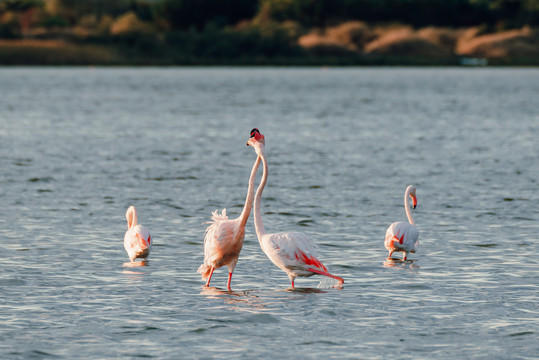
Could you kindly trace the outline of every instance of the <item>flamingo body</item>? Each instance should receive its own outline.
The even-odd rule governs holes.
[[[226,209],[223,209],[220,215],[217,210],[212,213],[212,220],[206,231],[204,239],[204,263],[199,267],[198,272],[202,274],[203,279],[208,279],[207,287],[210,281],[213,270],[228,265],[229,274],[233,273],[243,245],[245,228],[241,226],[239,219],[230,220],[226,214]]]
[[[126,212],[126,216],[128,224],[128,229],[125,234],[124,239],[124,247],[129,257],[131,262],[134,262],[138,258],[146,259],[149,256],[152,244],[150,232],[148,228],[137,223],[137,215],[135,207],[131,206]]]
[[[387,228],[384,245],[389,252],[389,258],[393,252],[404,252],[404,260],[406,260],[406,253],[415,253],[419,244],[418,237],[418,231],[415,225],[404,222],[395,222]]]
[[[276,233],[263,235],[260,242],[262,250],[275,265],[285,271],[293,284],[295,277],[309,277],[316,274],[329,273],[325,265],[318,259],[320,256],[315,245],[310,237],[303,233],[297,232],[289,232],[287,233]]]

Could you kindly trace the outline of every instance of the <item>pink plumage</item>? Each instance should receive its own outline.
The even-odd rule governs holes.
[[[210,224],[206,230],[204,238],[204,263],[197,269],[203,279],[207,279],[206,286],[209,286],[214,270],[226,265],[229,272],[227,286],[228,290],[231,290],[231,278],[236,265],[243,245],[245,230],[245,226],[251,211],[254,192],[254,182],[260,159],[257,159],[253,166],[249,180],[247,195],[243,210],[239,217],[235,219],[229,219],[224,208],[220,215],[217,210],[213,212]]]
[[[339,285],[343,284],[344,280],[337,276],[330,274],[327,268],[319,259],[319,255],[316,246],[310,237],[303,233],[298,232],[276,233],[270,234],[266,233],[262,221],[260,210],[261,196],[267,181],[268,173],[268,167],[265,152],[265,137],[256,129],[251,130],[251,136],[247,144],[253,146],[259,158],[262,158],[263,168],[263,175],[255,196],[254,203],[254,215],[255,227],[261,248],[271,261],[278,267],[285,271],[290,279],[292,288],[294,288],[294,281],[296,277],[307,277],[318,274],[330,277],[338,280]]]
[[[126,217],[128,225],[128,229],[125,234],[124,239],[124,247],[129,257],[131,262],[134,262],[136,258],[140,258],[144,259],[149,256],[152,244],[150,232],[148,228],[137,223],[137,213],[134,206],[130,206],[126,213]]]
[[[407,217],[409,222],[396,222],[390,225],[387,229],[384,244],[389,253],[388,258],[391,258],[393,252],[403,252],[403,260],[407,260],[407,254],[416,252],[419,244],[418,237],[418,231],[415,225],[415,223],[412,217],[408,202],[408,196],[412,199],[414,209],[416,208],[417,204],[416,188],[411,185],[406,188],[404,199],[404,204]]]

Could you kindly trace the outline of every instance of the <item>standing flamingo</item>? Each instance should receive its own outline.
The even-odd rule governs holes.
[[[235,219],[228,219],[225,208],[220,215],[217,210],[212,213],[212,220],[205,233],[204,242],[204,263],[198,268],[198,272],[202,275],[202,279],[208,279],[205,286],[209,286],[212,275],[215,269],[227,265],[229,273],[228,275],[227,290],[232,291],[230,286],[232,275],[242,248],[244,239],[245,227],[251,211],[253,201],[255,176],[260,163],[260,158],[257,158],[253,166],[249,180],[247,195],[243,210],[239,217]]]
[[[419,244],[418,237],[418,231],[415,225],[414,219],[412,217],[408,201],[408,196],[412,198],[412,203],[414,210],[417,205],[416,189],[413,185],[409,185],[405,191],[404,204],[406,213],[409,223],[405,222],[396,222],[390,225],[387,230],[386,233],[384,245],[389,252],[388,258],[391,258],[393,252],[400,251],[404,253],[403,260],[407,260],[407,252],[415,253]]]
[[[252,145],[258,157],[262,159],[263,167],[263,175],[255,196],[254,205],[254,222],[257,235],[261,248],[271,261],[278,267],[285,271],[290,279],[292,288],[294,288],[294,281],[296,277],[309,277],[316,274],[327,276],[338,280],[339,286],[345,283],[343,279],[329,273],[327,268],[318,259],[319,255],[316,247],[311,238],[304,234],[299,232],[277,233],[270,234],[266,233],[262,221],[260,207],[262,193],[267,181],[268,173],[268,167],[265,152],[265,138],[256,128],[251,131],[251,136],[246,145]]]
[[[144,259],[148,257],[152,245],[150,233],[148,228],[137,223],[137,213],[134,206],[130,206],[126,213],[126,217],[128,225],[128,229],[125,234],[124,239],[124,245],[131,262],[134,262],[136,258],[140,258]]]

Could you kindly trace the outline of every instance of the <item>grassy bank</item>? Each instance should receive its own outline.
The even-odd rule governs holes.
[[[0,64],[5,65],[89,65],[93,64],[106,65],[116,65],[124,63],[125,59],[118,55],[114,50],[102,46],[73,44],[65,41],[57,40],[0,40]]]
[[[539,30],[527,27],[494,33],[490,33],[478,27],[462,29],[440,28],[429,27],[417,29],[404,25],[371,26],[360,22],[348,22],[333,27],[312,29],[308,32],[296,33],[287,25],[275,24],[268,26],[248,26],[222,30],[211,29],[202,31],[178,31],[161,34],[157,33],[130,32],[114,36],[78,36],[62,34],[53,36],[0,40],[0,65],[150,65],[154,66],[183,65],[230,65],[323,66],[448,66],[478,64],[513,66],[539,66]],[[464,59],[480,59],[470,61]]]

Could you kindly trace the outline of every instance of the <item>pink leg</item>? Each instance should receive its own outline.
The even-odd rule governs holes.
[[[232,272],[229,272],[227,286],[228,290],[231,291],[231,287],[230,287],[232,275]]]
[[[344,283],[344,279],[340,277],[333,275],[327,272],[322,271],[309,268],[308,271],[309,271],[326,276],[333,278],[339,281],[339,285],[341,285]]]
[[[210,271],[210,272],[207,282],[205,286],[207,287],[209,286],[212,275],[215,269],[213,266]]]
[[[407,253],[405,252],[403,252],[404,256],[403,254],[403,261],[407,259]]]
[[[295,287],[294,284],[294,280],[291,280],[291,287],[294,288]]]

